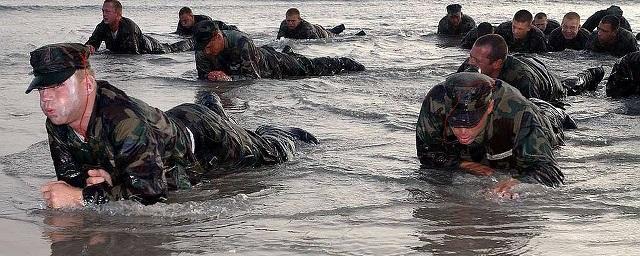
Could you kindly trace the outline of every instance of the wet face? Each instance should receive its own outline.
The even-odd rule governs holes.
[[[106,24],[112,24],[118,20],[119,19],[121,14],[118,13],[112,3],[104,3],[102,7],[103,21]]]
[[[564,38],[568,40],[573,39],[576,37],[580,29],[580,21],[576,19],[564,19],[562,24],[561,27],[562,34]]]
[[[513,21],[512,24],[512,31],[514,38],[514,39],[519,40],[525,39],[528,33],[531,28],[531,24],[527,22],[521,22]]]
[[[286,22],[287,28],[291,30],[296,28],[301,22],[301,19],[299,15],[289,15],[291,16],[286,16]]]
[[[488,117],[488,115],[492,112],[493,106],[493,101],[491,101],[487,109],[478,123],[474,127],[464,128],[460,128],[452,127],[452,130],[457,139],[460,144],[467,145],[471,144],[485,129]]]
[[[459,26],[461,22],[462,17],[462,13],[460,12],[458,13],[452,14],[448,14],[448,18],[450,23],[455,27]]]
[[[87,101],[87,97],[85,87],[82,83],[83,82],[76,79],[76,75],[73,75],[62,83],[54,86],[38,90],[39,94],[41,110],[53,124],[59,125],[68,124],[80,121]]]
[[[179,15],[179,19],[180,25],[188,29],[192,27],[194,27],[193,26],[195,22],[193,14],[185,13],[181,15]]]
[[[547,26],[548,22],[547,18],[542,18],[538,19],[534,19],[533,24],[536,27],[542,31],[546,31],[545,30]]]
[[[491,60],[490,56],[492,49],[488,46],[480,46],[474,45],[470,52],[469,64],[479,68],[481,73],[491,77],[495,79],[501,66],[502,60]]]
[[[209,56],[216,56],[220,54],[224,49],[224,39],[223,35],[219,32],[214,32],[213,36],[212,37],[209,42],[204,49],[204,53]]]
[[[600,23],[598,26],[597,31],[598,41],[603,44],[605,45],[609,45],[615,42],[616,37],[617,35],[617,31],[613,29],[612,25],[605,23]]]

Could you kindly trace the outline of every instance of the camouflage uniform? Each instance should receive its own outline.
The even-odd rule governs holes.
[[[638,46],[637,41],[632,33],[624,28],[620,27],[618,30],[616,37],[616,40],[613,45],[603,45],[598,39],[597,31],[592,32],[589,40],[586,45],[586,49],[594,52],[598,52],[605,53],[613,55],[617,57],[621,57],[629,53],[639,50]]]
[[[462,35],[467,33],[473,29],[476,28],[476,24],[474,20],[470,16],[463,14],[462,17],[461,22],[458,27],[453,27],[449,20],[448,16],[445,16],[439,21],[437,33],[443,35]]]
[[[569,40],[565,39],[562,33],[562,28],[556,28],[549,36],[548,43],[549,51],[562,51],[566,49],[582,50],[585,49],[590,36],[589,32],[586,30],[581,28],[575,38]]]
[[[194,19],[194,24],[191,28],[187,28],[181,25],[181,24],[178,20],[177,30],[173,33],[183,36],[193,36],[194,32],[195,26],[198,22],[208,20],[214,22],[218,27],[219,28],[223,30],[238,30],[236,26],[230,25],[228,25],[222,21],[214,20],[208,16],[204,15],[193,15]]]
[[[180,41],[173,44],[161,43],[156,39],[142,33],[139,27],[130,19],[122,16],[117,33],[114,39],[111,29],[104,21],[98,24],[89,39],[85,44],[93,46],[97,51],[104,40],[106,48],[115,53],[138,54],[158,54],[185,51],[190,51],[194,49],[193,40],[188,40]]]
[[[496,34],[500,35],[504,38],[507,43],[510,52],[532,53],[536,53],[547,52],[547,45],[546,38],[544,34],[541,30],[537,28],[532,26],[527,35],[525,39],[517,41],[515,39],[512,32],[512,22],[508,21],[501,24],[496,28]]]
[[[592,32],[596,28],[597,28],[602,18],[608,15],[613,15],[619,18],[620,22],[620,27],[624,28],[627,30],[632,31],[629,22],[623,16],[623,12],[620,7],[616,6],[612,6],[607,9],[597,11],[592,15],[583,23],[582,28],[586,29],[588,32]]]
[[[277,39],[280,39],[281,37],[293,39],[309,39],[328,38],[340,33],[344,30],[344,26],[342,25],[337,26],[329,30],[326,29],[320,25],[310,23],[303,19],[301,21],[297,27],[293,29],[289,29],[287,26],[286,20],[282,21],[277,35]]]
[[[565,117],[558,111],[543,112],[534,104],[522,96],[517,89],[497,79],[492,97],[494,104],[493,111],[488,115],[486,127],[470,145],[460,144],[446,120],[452,112],[455,105],[448,92],[458,84],[446,81],[433,87],[424,99],[416,127],[416,138],[417,154],[423,168],[459,168],[460,161],[469,161],[478,162],[496,169],[509,171],[515,178],[525,182],[537,182],[549,186],[556,186],[563,183],[564,177],[551,150],[563,144],[563,135],[561,126],[557,126]],[[554,108],[546,104],[546,108]]]
[[[165,200],[168,190],[189,188],[200,181],[203,176],[214,176],[241,166],[254,166],[284,162],[293,154],[295,133],[275,128],[263,127],[254,132],[247,131],[228,119],[218,101],[209,101],[211,106],[205,106],[197,104],[184,104],[164,112],[126,94],[105,81],[98,81],[95,106],[88,124],[87,137],[83,140],[67,125],[55,125],[47,119],[46,125],[52,157],[58,179],[64,181],[73,186],[83,188],[83,197],[85,202],[98,204],[121,199],[133,199],[146,205]],[[109,186],[106,182],[86,187],[87,170],[100,168],[110,173],[114,186]],[[298,133],[313,137],[306,132]]]
[[[606,95],[612,97],[623,97],[640,94],[640,52],[636,51],[637,52],[630,53],[619,59],[614,66],[608,79],[606,86]]]
[[[216,56],[212,57],[207,56],[203,50],[196,50],[195,55],[198,78],[205,79],[210,71],[224,71],[227,75],[254,78],[277,78],[303,76],[314,76],[331,75],[346,71],[360,71],[364,70],[364,66],[349,58],[339,58],[323,57],[310,59],[304,56],[293,53],[281,53],[268,46],[256,47],[251,39],[244,33],[237,31],[225,30],[221,30],[224,36],[225,44],[224,50]]]

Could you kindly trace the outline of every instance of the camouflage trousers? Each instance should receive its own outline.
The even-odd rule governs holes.
[[[159,42],[158,40],[150,36],[143,34],[144,42],[145,53],[160,54],[176,52],[193,51],[195,46],[193,39],[189,38],[172,44],[164,43]]]
[[[302,77],[303,76],[325,76],[338,74],[343,72],[356,71],[362,71],[366,68],[361,64],[352,59],[344,57],[339,58],[331,57],[307,58],[309,57],[294,53],[289,48],[283,52],[277,52],[274,48],[267,46],[262,46],[259,49],[271,72],[262,78]]]

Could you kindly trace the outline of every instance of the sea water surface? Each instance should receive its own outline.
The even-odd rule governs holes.
[[[368,71],[335,76],[285,80],[268,79],[223,83],[197,81],[193,52],[158,55],[117,55],[102,51],[90,58],[98,79],[107,80],[126,92],[164,110],[183,102],[192,102],[196,93],[203,90],[218,92],[230,114],[243,126],[253,130],[260,124],[305,127],[321,141],[317,146],[302,145],[295,160],[276,166],[245,170],[204,183],[195,189],[170,194],[170,203],[145,206],[125,201],[79,210],[52,210],[45,208],[39,192],[40,185],[55,178],[46,140],[45,119],[38,106],[38,93],[23,94],[30,80],[29,52],[45,44],[61,42],[85,42],[101,19],[101,1],[78,0],[64,1],[0,0],[0,199],[0,255],[392,255],[427,254],[572,255],[640,255],[640,174],[640,98],[613,100],[604,95],[604,82],[596,92],[569,98],[567,111],[578,121],[579,129],[567,132],[567,144],[556,152],[568,184],[554,190],[537,185],[518,185],[519,200],[500,200],[484,193],[496,180],[459,173],[435,178],[420,172],[415,147],[415,126],[421,103],[427,91],[457,69],[469,51],[455,47],[458,38],[443,38],[433,35],[449,1],[387,0],[330,1],[174,1],[162,0],[124,1],[124,16],[133,19],[143,31],[166,43],[181,40],[173,34],[181,6],[190,6],[196,14],[204,14],[237,26],[254,38],[257,45],[267,44],[279,48],[289,44],[296,52],[310,56],[349,56],[363,63]],[[595,11],[616,4],[621,6],[632,27],[640,31],[640,1],[493,1],[461,0],[463,12],[482,22],[499,23],[510,19],[517,10],[543,11],[558,21],[568,11],[577,11],[585,19]],[[347,29],[337,38],[326,40],[275,40],[276,32],[287,8],[298,7],[306,20],[328,27],[344,23]],[[576,51],[538,55],[559,76],[569,76],[584,68],[603,64],[608,73],[616,58]],[[352,36],[363,29],[368,36]]]

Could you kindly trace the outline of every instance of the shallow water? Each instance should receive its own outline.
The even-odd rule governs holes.
[[[556,152],[568,183],[557,190],[534,185],[519,185],[521,198],[510,202],[489,197],[483,192],[496,181],[462,174],[437,177],[419,172],[415,149],[415,123],[424,94],[445,76],[455,71],[468,52],[454,47],[455,39],[439,38],[433,34],[448,1],[169,1],[125,1],[124,16],[134,19],[143,31],[169,43],[179,39],[174,35],[178,9],[184,5],[236,26],[253,36],[258,45],[269,44],[277,48],[289,43],[296,52],[311,56],[347,56],[360,60],[369,70],[340,76],[285,80],[261,80],[226,83],[197,82],[192,53],[136,56],[99,54],[90,59],[99,79],[107,80],[130,94],[164,110],[192,99],[200,89],[218,92],[233,118],[251,130],[261,124],[289,125],[307,128],[322,141],[319,146],[303,146],[295,160],[281,165],[249,170],[210,181],[195,189],[172,194],[170,204],[143,206],[129,202],[118,202],[85,210],[57,211],[45,209],[38,191],[42,183],[55,178],[47,146],[43,115],[39,111],[37,94],[23,94],[31,79],[28,52],[44,44],[59,42],[85,42],[102,15],[97,1],[0,1],[0,89],[0,183],[0,227],[5,231],[0,237],[0,255],[80,255],[171,255],[230,254],[253,255],[321,254],[342,255],[440,254],[563,255],[637,255],[640,251],[640,196],[637,171],[640,166],[640,111],[639,98],[612,100],[605,97],[602,85],[597,92],[569,98],[568,112],[577,120],[580,129],[567,132],[567,145]],[[558,21],[565,12],[576,11],[584,17],[611,4],[607,1],[506,1],[497,6],[485,1],[459,1],[476,22],[488,21],[496,24],[509,19],[515,11],[525,7],[534,13],[542,10]],[[346,23],[345,35],[329,41],[274,41],[276,30],[287,8],[299,7],[307,20],[327,26]],[[573,51],[540,55],[555,72],[565,77],[587,67],[604,64],[608,73],[615,58]],[[640,2],[613,1],[622,7],[633,28],[640,30]],[[350,36],[362,29],[369,34],[363,38]]]

